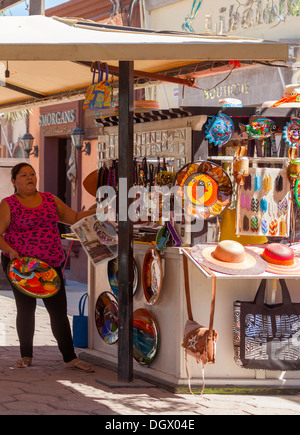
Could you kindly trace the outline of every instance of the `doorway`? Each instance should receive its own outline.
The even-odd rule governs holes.
[[[71,184],[67,177],[67,172],[69,168],[69,161],[71,153],[71,139],[67,137],[60,138],[54,137],[45,137],[45,155],[44,188],[44,192],[50,192],[59,198],[67,205],[71,208]],[[59,229],[61,234],[71,231],[67,225],[59,224]]]

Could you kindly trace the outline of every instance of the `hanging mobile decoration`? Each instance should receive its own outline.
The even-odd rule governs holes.
[[[276,131],[276,124],[271,120],[266,118],[262,118],[258,116],[253,116],[255,117],[250,118],[249,123],[248,125],[240,124],[242,123],[239,124],[241,132],[242,133],[246,132],[247,133],[249,138],[252,139],[264,139],[273,135]]]
[[[206,138],[209,142],[214,144],[216,146],[221,146],[225,144],[231,140],[235,128],[232,120],[227,114],[220,113],[216,116],[212,116],[205,127]]]
[[[300,118],[291,118],[291,121],[288,122],[283,129],[282,137],[287,145],[287,146],[292,147],[299,147],[300,145]]]

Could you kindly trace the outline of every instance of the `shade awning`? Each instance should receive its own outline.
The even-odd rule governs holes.
[[[261,39],[187,34],[179,32],[160,32],[102,25],[88,20],[38,16],[24,17],[0,17],[0,81],[4,82],[4,72],[7,68],[11,75],[5,79],[5,86],[0,86],[0,111],[38,100],[42,101],[63,92],[80,93],[90,84],[92,75],[89,68],[79,62],[99,60],[118,67],[118,62],[134,60],[136,70],[148,72],[157,72],[203,61],[242,60],[263,61],[287,61],[289,56],[287,44],[274,41],[265,41]]]

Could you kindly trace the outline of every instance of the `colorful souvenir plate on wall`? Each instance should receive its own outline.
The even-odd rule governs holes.
[[[142,274],[142,280],[144,295],[148,304],[153,306],[157,301],[161,291],[163,277],[162,266],[160,256],[158,252],[154,249],[150,247],[145,254],[143,263]]]
[[[97,329],[100,336],[107,344],[113,344],[117,342],[118,338],[118,302],[116,298],[112,293],[108,292],[104,292],[100,294],[97,300],[95,310],[95,320]]]
[[[112,290],[115,296],[118,297],[118,259],[116,258],[114,259],[109,261],[108,264],[108,279]],[[133,259],[134,280],[133,281],[133,294],[134,296],[136,292],[138,287],[138,268],[135,259]]]
[[[221,113],[216,116],[212,116],[208,121],[205,127],[206,138],[209,142],[214,144],[216,146],[221,146],[227,143],[231,139],[235,129],[234,124],[231,118],[225,114]]]
[[[142,365],[147,365],[151,364],[157,355],[159,349],[160,339],[160,334],[157,322],[152,313],[145,309],[139,309],[133,312],[133,355],[136,361]]]
[[[55,269],[50,266],[45,262],[39,259],[32,257],[25,256],[20,259],[22,260],[16,259],[12,260],[8,265],[8,277],[11,282],[18,290],[27,295],[36,298],[49,298],[57,294],[61,286],[61,281]]]
[[[300,118],[292,118],[290,122],[287,123],[283,129],[282,136],[287,146],[292,147],[299,147],[300,145]]]
[[[212,162],[206,161],[197,161],[186,165],[177,173],[174,185],[179,188],[175,195],[177,202],[184,209],[186,214],[192,217],[197,217],[203,219],[209,219],[217,216],[223,213],[230,204],[232,195],[232,184],[230,178],[223,168]]]

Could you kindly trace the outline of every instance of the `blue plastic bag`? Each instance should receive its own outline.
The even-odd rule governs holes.
[[[73,343],[75,347],[80,348],[87,348],[88,346],[88,316],[84,315],[85,308],[85,304],[89,293],[85,293],[81,298],[79,302],[79,315],[75,316],[73,316]]]

